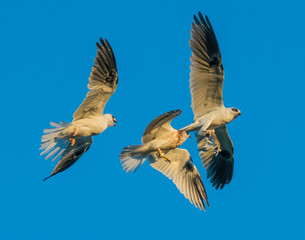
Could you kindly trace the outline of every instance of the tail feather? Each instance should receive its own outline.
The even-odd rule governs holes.
[[[52,148],[56,146],[57,142],[53,141],[49,142],[47,142],[43,144],[42,145],[40,149],[39,150],[45,149],[44,151],[39,154],[42,155],[43,155],[50,151]]]
[[[123,169],[124,170],[128,173],[128,172],[132,172],[133,173],[144,163],[146,159],[148,154],[147,151],[147,147],[144,145],[130,145],[130,146],[123,148],[122,152],[120,153],[120,157]]]
[[[70,142],[67,138],[68,137],[64,137],[60,136],[61,131],[71,124],[64,122],[57,123],[55,122],[51,122],[50,125],[56,128],[48,128],[43,130],[45,131],[42,131],[46,134],[42,136],[41,141],[41,146],[39,150],[43,150],[40,155],[48,154],[45,158],[47,160],[53,157],[52,161],[55,161],[64,151],[68,146]]]

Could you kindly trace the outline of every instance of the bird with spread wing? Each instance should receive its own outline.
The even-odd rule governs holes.
[[[231,181],[233,172],[233,164],[234,160],[233,151],[233,145],[226,128],[226,125],[242,113],[236,108],[225,108],[223,102],[223,89],[224,71],[220,51],[211,23],[206,15],[205,19],[199,11],[199,19],[195,16],[192,25],[190,45],[192,52],[191,60],[190,87],[192,98],[192,107],[194,115],[194,122],[183,129],[189,132],[196,131],[196,137],[199,153],[205,168],[213,186],[222,188]]]
[[[96,44],[98,49],[89,79],[88,89],[90,90],[87,94],[84,100],[74,114],[72,123],[63,122],[51,122],[50,125],[55,128],[44,129],[44,134],[41,139],[41,155],[48,154],[45,158],[46,160],[52,158],[52,162],[61,156],[61,158],[50,176],[44,179],[45,180],[66,169],[76,162],[90,147],[92,143],[92,136],[97,135],[101,133],[111,126],[115,126],[116,120],[113,115],[103,113],[106,103],[115,91],[118,83],[117,68],[113,51],[109,43],[101,38],[99,43]]]
[[[154,168],[162,173],[173,181],[182,194],[192,203],[197,207],[205,210],[204,200],[209,207],[205,189],[198,171],[193,163],[189,153],[187,150],[177,148],[190,136],[185,130],[177,130],[172,127],[170,123],[176,117],[181,114],[181,110],[174,110],[161,115],[152,121],[145,130],[142,139],[142,145],[132,145],[123,149],[120,155],[121,162],[125,171],[130,172],[135,172],[145,161],[148,157],[149,164]]]

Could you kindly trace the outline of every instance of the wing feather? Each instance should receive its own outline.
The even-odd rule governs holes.
[[[232,142],[227,131],[226,125],[215,129],[215,133],[220,145],[221,150],[216,157],[214,147],[206,141],[208,140],[206,136],[199,135],[197,132],[196,137],[198,146],[199,154],[202,160],[202,162],[207,172],[207,176],[210,180],[212,184],[216,189],[220,188],[221,189],[226,185],[224,184],[229,184],[231,180],[233,175],[234,159],[234,151]]]
[[[151,122],[150,123],[145,130],[142,139],[142,143],[146,143],[154,139],[170,132],[171,131],[176,131],[170,124],[172,120],[176,117],[181,114],[181,110],[174,110],[169,112],[168,112],[161,115],[156,118]]]
[[[162,173],[170,179],[171,179],[176,186],[183,195],[192,203],[197,207],[205,210],[205,206],[203,200],[206,202],[207,206],[209,206],[206,193],[199,173],[197,169],[193,163],[189,153],[186,149],[180,149],[179,148],[172,150],[168,151],[165,156],[169,158],[170,162],[165,161],[164,158],[158,157],[155,153],[149,156],[148,160],[151,166]]]
[[[192,98],[192,106],[194,114],[194,120],[195,120],[216,108],[223,106],[223,85],[224,73],[220,51],[214,31],[207,16],[206,15],[205,20],[200,12],[198,13],[199,19],[194,15],[194,22],[192,25],[190,45],[192,52],[191,61],[190,86]]]
[[[85,99],[79,107],[75,112],[73,116],[74,121],[84,118],[86,118],[91,115],[96,116],[101,116],[107,102],[112,95],[116,89],[118,83],[117,68],[115,58],[111,46],[105,38],[105,42],[101,37],[100,44],[98,43],[96,44],[98,49],[92,70],[89,79],[88,89],[90,90],[87,94]]]
[[[60,160],[55,167],[51,174],[51,175],[44,179],[45,180],[55,175],[60,172],[64,171],[65,170],[74,164],[90,147],[93,141],[91,136],[87,136],[89,137],[84,137],[76,138],[75,144],[73,146],[69,145],[64,151]]]

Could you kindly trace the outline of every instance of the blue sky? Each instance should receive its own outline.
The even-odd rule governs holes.
[[[305,160],[302,153],[304,148],[304,59],[305,23],[304,10],[305,4],[301,1],[134,1],[24,1],[4,2],[0,4],[0,16],[1,36],[0,41],[1,87],[0,104],[2,111],[1,169],[0,180],[1,239],[144,239],[184,239],[188,237],[203,239],[300,239],[304,234],[304,174]],[[243,115],[228,125],[228,129],[235,148],[235,168],[232,182],[222,190],[214,190],[208,181],[197,151],[194,136],[182,146],[188,149],[202,177],[211,206],[206,212],[200,211],[188,202],[179,192],[171,181],[145,163],[134,175],[123,172],[118,156],[122,148],[129,144],[139,144],[142,133],[149,122],[158,115],[173,109],[181,109],[183,114],[173,121],[173,127],[180,128],[192,121],[191,98],[188,86],[190,57],[191,52],[188,44],[193,16],[199,11],[208,15],[218,38],[225,70],[224,97],[225,106],[239,107]],[[71,168],[45,182],[41,180],[50,174],[56,164],[39,157],[40,140],[43,128],[48,127],[50,121],[71,121],[73,113],[82,101],[87,91],[86,86],[96,52],[95,43],[100,37],[107,38],[112,46],[117,60],[119,79],[119,86],[104,110],[115,115],[119,123],[116,128],[110,128],[95,138],[91,149]]]

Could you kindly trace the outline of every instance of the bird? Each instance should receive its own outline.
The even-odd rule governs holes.
[[[46,155],[45,160],[52,158],[52,162],[61,157],[51,174],[51,175],[44,179],[45,180],[67,169],[79,159],[90,147],[93,141],[92,137],[101,133],[109,127],[114,126],[117,121],[112,114],[104,114],[105,105],[116,89],[118,84],[118,75],[115,57],[112,49],[108,41],[100,38],[100,43],[96,42],[97,52],[92,69],[90,74],[88,86],[89,90],[85,98],[73,115],[73,121],[70,123],[62,121],[58,123],[54,122],[50,122],[50,125],[54,128],[47,128],[43,130],[44,134],[41,139],[41,145],[40,150],[43,150],[40,155]]]
[[[207,16],[203,17],[199,11],[198,15],[199,19],[194,14],[194,22],[192,23],[191,38],[189,42],[192,52],[190,70],[190,88],[192,100],[192,108],[194,115],[194,122],[182,129],[188,132],[195,131],[197,144],[200,156],[203,164],[206,169],[208,178],[216,189],[222,188],[231,181],[233,173],[234,154],[233,145],[227,130],[226,125],[237,117],[241,115],[241,111],[234,107],[225,108],[223,102],[223,90],[224,70],[219,46],[212,26]]]
[[[142,145],[130,145],[122,150],[119,157],[121,161],[123,168],[126,172],[135,172],[145,161],[150,154],[154,152],[158,154],[158,156],[163,157],[167,161],[171,161],[164,155],[164,151],[177,148],[187,139],[191,136],[185,130],[177,130],[172,127],[170,123],[176,117],[181,114],[181,110],[174,110],[165,113],[152,120],[145,130],[142,139]]]
[[[174,129],[170,123],[176,117],[181,114],[181,110],[174,110],[163,114],[154,119],[147,127],[144,132],[142,139],[143,145],[132,145],[122,149],[120,157],[123,168],[126,172],[130,172],[134,173],[145,161],[147,158],[150,165],[173,181],[182,194],[193,204],[201,209],[205,210],[204,200],[209,207],[209,205],[206,192],[199,173],[192,160],[189,153],[186,149],[177,148],[190,136],[186,131]]]

